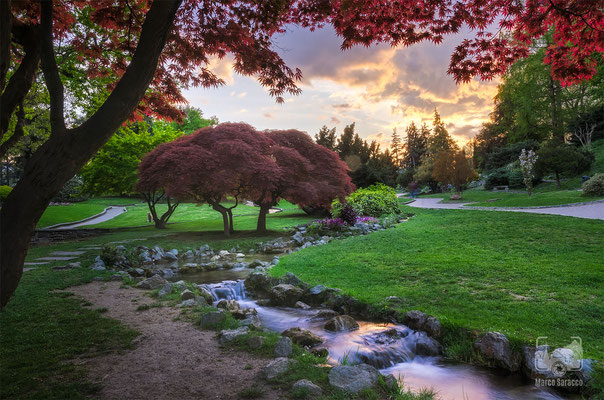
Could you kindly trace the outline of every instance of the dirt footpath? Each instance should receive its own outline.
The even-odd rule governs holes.
[[[133,288],[120,288],[122,282],[95,282],[67,289],[92,303],[94,308],[108,308],[105,316],[116,319],[142,333],[136,340],[135,348],[122,354],[113,354],[84,360],[84,365],[88,368],[90,380],[102,384],[100,398],[108,399],[237,399],[241,390],[258,383],[264,393],[263,399],[277,399],[283,397],[278,390],[264,384],[258,375],[268,360],[254,357],[244,352],[223,350],[219,346],[214,332],[196,329],[190,322],[174,320],[181,311],[171,307],[151,308],[145,311],[135,311],[142,304],[149,304],[153,302],[144,291]]]

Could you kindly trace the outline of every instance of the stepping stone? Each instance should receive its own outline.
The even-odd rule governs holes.
[[[87,247],[82,247],[79,249],[84,250],[102,250],[102,247],[98,246],[85,246]]]
[[[40,265],[49,264],[49,262],[26,262],[23,264],[27,266],[36,265]],[[35,269],[34,267],[33,269]],[[25,271],[25,268],[24,269]]]
[[[54,266],[53,265],[52,270],[66,270],[71,269],[73,268],[68,265],[65,265],[61,266]]]
[[[35,270],[37,268],[29,268],[25,267],[27,268],[23,268],[23,272],[26,272]]]
[[[77,257],[42,257],[35,260],[39,261],[67,261],[77,259]]]
[[[54,251],[56,252],[52,252],[51,255],[56,256],[74,256],[81,255],[85,253],[85,251]]]

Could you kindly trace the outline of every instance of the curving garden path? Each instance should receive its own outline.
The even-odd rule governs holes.
[[[466,207],[469,203],[441,203],[442,199],[438,198],[419,198],[414,201],[407,204],[407,206],[430,209],[453,209],[476,210],[503,211],[543,214],[549,214],[591,219],[595,219],[604,220],[604,201],[599,201],[584,203],[579,203],[575,205],[563,205],[559,206],[527,208],[497,207]]]
[[[127,212],[126,207],[122,206],[108,206],[104,211],[100,213],[84,219],[83,220],[66,223],[62,223],[44,228],[44,229],[49,230],[65,230],[87,225],[92,225],[104,222],[109,220],[123,213]]]

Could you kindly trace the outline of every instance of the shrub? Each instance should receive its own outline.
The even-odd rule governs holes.
[[[504,168],[499,168],[494,170],[486,177],[485,182],[484,188],[487,190],[492,190],[494,187],[499,186],[509,185],[509,171]]]
[[[88,199],[88,197],[83,191],[84,186],[82,178],[80,176],[76,175],[68,181],[57,195],[53,200],[55,202],[76,202],[83,201]]]
[[[357,213],[350,204],[345,204],[342,208],[340,212],[340,216],[339,217],[348,225],[353,225],[356,223],[358,215]]]
[[[402,171],[397,177],[396,182],[400,188],[406,188],[413,180],[413,176],[415,171],[411,168],[407,168]]]
[[[583,196],[604,196],[604,173],[600,173],[595,175],[588,180],[583,184]]]
[[[508,180],[510,189],[511,188],[519,189],[525,187],[524,182],[524,177],[521,170],[512,170],[508,175]]]
[[[370,216],[378,218],[386,214],[396,214],[400,213],[398,200],[394,189],[382,184],[377,184],[365,188],[359,189],[349,195],[346,199],[347,203],[354,209],[358,215]],[[342,210],[342,206],[338,200],[334,200],[332,204],[332,216],[339,217]]]
[[[4,185],[0,185],[0,204],[6,199],[12,190],[12,187]]]

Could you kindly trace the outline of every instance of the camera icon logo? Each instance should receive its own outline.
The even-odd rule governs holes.
[[[554,377],[559,378],[563,377],[568,371],[580,371],[583,366],[583,356],[582,339],[579,337],[571,337],[571,342],[567,345],[561,348],[557,348],[550,353],[550,347],[547,341],[548,337],[538,337],[536,341],[535,361],[535,369],[540,372],[550,374]]]

